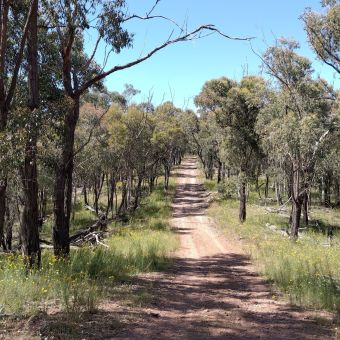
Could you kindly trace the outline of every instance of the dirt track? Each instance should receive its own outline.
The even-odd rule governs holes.
[[[257,273],[248,258],[237,244],[228,241],[218,233],[213,222],[205,213],[208,195],[197,181],[196,159],[192,158],[186,160],[177,172],[178,182],[173,208],[173,217],[171,223],[175,231],[180,236],[181,246],[176,255],[177,259],[171,270],[164,273],[155,273],[141,276],[139,284],[152,290],[157,296],[153,304],[147,308],[131,309],[132,316],[129,320],[129,325],[117,332],[114,338],[135,339],[296,339],[324,339],[331,338],[330,329],[315,320],[317,313],[297,309],[284,302],[273,299],[269,287]],[[130,312],[126,310],[120,310],[122,314]]]

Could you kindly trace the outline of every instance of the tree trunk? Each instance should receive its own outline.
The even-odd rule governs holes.
[[[222,174],[222,179],[224,182],[226,174],[225,162],[223,162],[222,165],[222,172],[221,170]]]
[[[276,181],[275,184],[275,190],[277,202],[278,205],[282,205],[283,203],[281,194],[280,185],[278,181]]]
[[[266,181],[265,182],[265,193],[264,191],[265,198],[268,198],[269,190],[269,177],[266,173],[265,177]]]
[[[94,189],[94,206],[97,216],[99,213],[99,200],[101,195],[102,189],[104,183],[105,177],[105,173],[104,173],[100,176],[95,178]]]
[[[218,161],[218,172],[217,179],[217,183],[220,183],[222,179],[222,162]]]
[[[239,196],[240,203],[239,210],[239,219],[242,223],[243,222],[246,220],[246,185],[245,181],[243,181],[240,183]]]
[[[53,237],[54,254],[59,257],[63,257],[68,256],[70,248],[69,239],[70,216],[72,205],[72,181],[74,162],[74,138],[76,125],[79,117],[79,97],[75,97],[73,100],[73,110],[66,113],[63,135],[62,146],[62,153],[56,168],[56,177],[54,191],[54,214]]]
[[[168,190],[169,184],[170,170],[170,166],[168,164],[164,164],[164,189],[167,190]]]
[[[32,117],[33,122],[28,129],[26,140],[24,165],[21,169],[21,175],[23,187],[23,206],[21,226],[21,246],[22,252],[29,267],[40,267],[41,258],[41,254],[39,238],[39,217],[38,194],[37,163],[36,164],[37,141],[37,129],[34,125],[34,117]],[[29,29],[27,42],[28,62],[28,93],[29,95],[28,106],[33,116],[39,105],[38,70],[38,30],[37,26],[38,14],[38,0],[32,1],[32,16],[29,22]]]
[[[320,205],[324,206],[325,204],[325,188],[324,177],[322,176],[319,183],[319,193]]]
[[[137,187],[136,190],[136,194],[134,204],[134,210],[137,209],[138,205],[139,205],[139,201],[141,197],[142,191],[142,184],[143,176],[139,176],[138,179]]]
[[[1,245],[5,251],[5,247],[6,249],[4,238],[4,227],[6,211],[6,195],[7,181],[4,177],[4,179],[0,180],[0,247]]]
[[[334,184],[335,201],[335,205],[336,207],[340,207],[340,184],[339,177],[335,177]]]
[[[291,224],[291,239],[295,240],[296,239],[298,238],[298,234],[300,226],[301,211],[302,209],[303,196],[300,195],[300,169],[298,165],[294,165],[293,167],[292,182],[292,201]]]
[[[304,191],[303,200],[303,222],[305,226],[308,226],[309,222],[308,213],[308,203],[309,199],[308,198],[309,194],[308,196],[307,187],[305,193]]]
[[[332,174],[329,172],[328,171],[325,177],[324,184],[324,204],[326,207],[330,207],[331,205],[331,188]]]
[[[292,206],[291,221],[291,238],[294,240],[298,238],[298,232],[300,227],[301,209],[301,203],[298,201],[293,200]]]
[[[150,176],[149,179],[149,191],[150,193],[153,192],[155,184],[155,178],[154,176]]]
[[[77,202],[77,187],[75,184],[74,188],[73,199],[72,215],[72,221],[76,220],[75,219],[76,208]]]
[[[118,215],[125,215],[125,212],[126,214],[128,204],[127,199],[127,180],[126,178],[122,180],[122,191],[121,196],[122,196],[120,205],[118,211]]]
[[[37,170],[36,163],[36,139],[34,138],[27,142],[25,153],[25,159],[22,171],[23,196],[22,198],[23,206],[21,226],[21,249],[27,263],[28,267],[39,267],[41,260],[41,253],[39,239],[39,218],[38,195]]]
[[[87,190],[86,184],[84,183],[83,187],[83,191],[84,205],[89,205],[88,201]]]
[[[7,204],[6,211],[6,219],[5,238],[5,249],[11,251],[12,249],[12,240],[13,230],[14,218],[15,218],[14,214],[11,213],[9,206],[9,204]]]

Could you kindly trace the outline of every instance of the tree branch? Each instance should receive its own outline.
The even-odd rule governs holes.
[[[162,44],[152,50],[144,56],[123,65],[117,65],[105,72],[97,75],[88,81],[84,83],[82,87],[79,90],[77,94],[79,95],[81,94],[97,82],[103,79],[109,75],[115,72],[129,68],[138,64],[148,59],[158,52],[166,47],[176,43],[200,38],[200,33],[204,31],[211,31],[215,32],[224,37],[228,39],[235,40],[248,41],[254,38],[251,37],[249,38],[242,38],[232,37],[227,35],[223,33],[219,30],[213,25],[202,25],[190,32],[171,40],[168,40]]]
[[[12,79],[9,88],[6,99],[6,106],[9,106],[13,98],[17,82],[18,75],[23,57],[24,50],[26,43],[27,38],[29,29],[29,25],[32,18],[33,12],[34,7],[37,0],[32,0],[27,17],[24,28],[23,33],[18,52],[16,56],[15,65],[13,71]]]

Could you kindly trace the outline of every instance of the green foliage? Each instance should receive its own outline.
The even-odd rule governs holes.
[[[239,182],[236,178],[232,177],[226,179],[225,180],[217,185],[217,189],[219,194],[224,198],[229,198],[236,197],[237,195]]]
[[[309,43],[319,58],[339,73],[340,73],[340,57],[339,53],[340,49],[340,4],[333,0],[324,0],[322,3],[324,7],[328,6],[327,11],[325,14],[316,13],[311,11],[311,9],[306,10],[302,17],[308,37]]]

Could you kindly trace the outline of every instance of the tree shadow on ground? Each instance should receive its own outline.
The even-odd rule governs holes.
[[[250,261],[249,257],[239,254],[220,255],[198,259],[177,259],[173,267],[164,274],[156,278],[153,276],[136,279],[136,285],[142,287],[149,286],[156,295],[155,300],[149,305],[149,309],[142,309],[137,320],[116,332],[117,338],[136,339],[247,339],[324,339],[331,338],[330,324],[322,324],[307,313],[301,316],[304,311],[292,306],[271,299],[271,293],[265,281],[259,276],[248,268]]]

